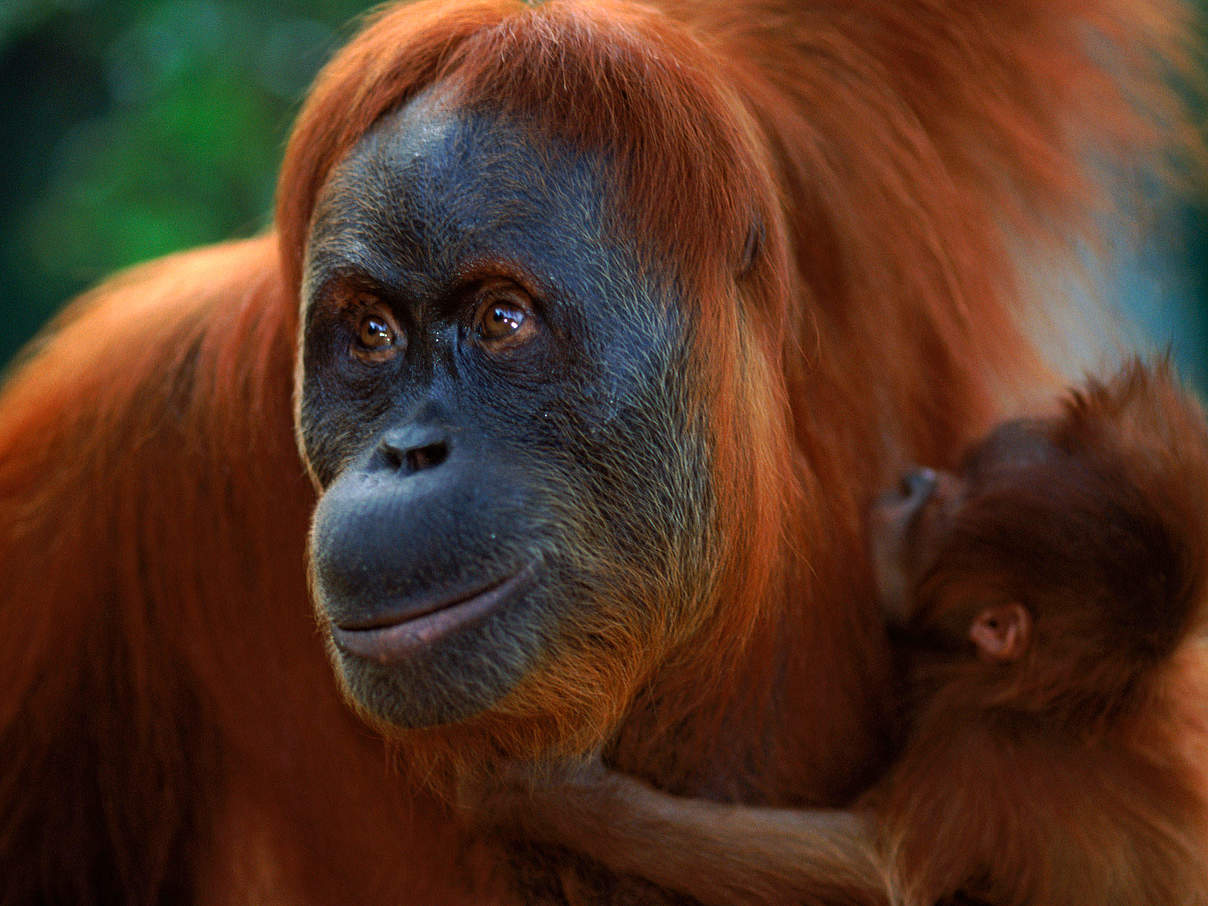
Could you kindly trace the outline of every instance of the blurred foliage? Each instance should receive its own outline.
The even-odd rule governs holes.
[[[273,5],[251,0],[0,0],[0,135],[0,170],[5,173],[6,190],[0,198],[0,363],[4,362],[65,300],[120,267],[178,249],[259,231],[269,223],[276,168],[296,106],[319,65],[352,33],[369,0],[277,0]],[[1162,216],[1147,248],[1107,282],[1146,328],[1161,339],[1172,338],[1180,363],[1207,387],[1204,352],[1208,347],[1204,300],[1208,298],[1208,232],[1204,199],[1176,200],[1176,212]]]
[[[1,0],[0,5],[0,135],[0,172],[5,173],[6,191],[0,198],[0,362],[4,362],[63,301],[117,268],[181,248],[258,231],[269,222],[276,169],[296,107],[319,66],[351,33],[366,0],[149,0]]]

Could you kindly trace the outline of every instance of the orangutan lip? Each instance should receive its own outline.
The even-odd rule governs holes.
[[[486,617],[533,579],[534,569],[530,564],[510,576],[456,597],[439,599],[400,611],[383,614],[362,622],[346,621],[342,625],[332,624],[332,640],[341,651],[386,664],[405,659],[435,643],[458,628]]]

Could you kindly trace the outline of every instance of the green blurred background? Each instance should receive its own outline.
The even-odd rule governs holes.
[[[178,249],[260,231],[269,221],[275,174],[290,123],[308,83],[322,62],[351,35],[366,3],[347,0],[175,0],[0,0],[0,136],[0,167],[7,185],[0,199],[0,364],[4,363],[64,301],[115,269]],[[1157,198],[1158,212],[1147,243],[1101,279],[1158,343],[1171,341],[1183,370],[1208,389],[1208,197]]]
[[[117,268],[183,248],[258,232],[270,221],[275,175],[292,119],[315,71],[355,30],[355,18],[368,8],[364,0],[129,0],[0,0],[0,143],[0,169],[7,185],[0,199],[0,363],[7,359],[64,301]]]

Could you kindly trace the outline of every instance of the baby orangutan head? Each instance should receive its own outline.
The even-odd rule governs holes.
[[[1108,384],[1092,381],[1069,395],[1056,417],[1007,421],[969,451],[955,473],[916,468],[873,504],[870,521],[872,564],[888,625],[913,643],[949,658],[1000,665],[1021,662],[1041,680],[1028,686],[1116,696],[1150,665],[1168,656],[1201,618],[1205,596],[1202,565],[1208,554],[1208,437],[1198,405],[1177,387],[1166,366],[1150,369],[1134,363]]]

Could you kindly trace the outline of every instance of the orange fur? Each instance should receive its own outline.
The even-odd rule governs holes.
[[[919,586],[928,603],[922,622],[942,621],[955,611],[967,615],[967,595],[951,583],[981,584],[1026,601],[1035,618],[1033,643],[1018,663],[990,669],[972,657],[944,657],[914,668],[922,706],[904,753],[873,800],[884,823],[884,841],[906,904],[924,906],[965,885],[994,904],[1146,903],[1208,903],[1208,785],[1204,756],[1208,749],[1208,646],[1208,433],[1201,410],[1183,396],[1165,366],[1153,374],[1134,364],[1108,385],[1095,382],[1069,396],[1051,437],[1086,473],[1073,473],[1068,463],[1054,462],[1029,470],[1029,486],[998,491],[1017,505],[1017,512],[943,544],[936,568]],[[976,550],[968,537],[1011,538],[1022,547],[1039,536],[1037,514],[1046,514],[1053,557],[1037,556],[1025,575],[990,542]],[[980,509],[958,518],[974,527],[996,511]]]
[[[1078,161],[1088,145],[1148,146],[1170,104],[1149,54],[1178,51],[1179,17],[1162,0],[855,0],[847,4],[665,0],[660,4],[424,0],[381,10],[321,74],[301,114],[281,171],[276,237],[168,258],[119,278],[83,300],[29,352],[0,399],[0,847],[5,902],[21,902],[43,889],[85,902],[113,864],[122,900],[152,902],[201,877],[212,900],[240,899],[256,878],[300,901],[474,900],[501,862],[487,843],[467,839],[413,778],[436,750],[459,771],[482,763],[491,751],[573,750],[607,742],[616,763],[674,789],[775,802],[840,802],[877,769],[885,660],[861,551],[859,507],[904,457],[943,462],[995,416],[997,388],[1046,379],[1019,332],[1011,250],[1018,239],[1047,244],[1099,202]],[[617,185],[609,210],[648,239],[647,262],[674,275],[697,311],[698,392],[711,414],[721,547],[709,564],[714,592],[676,636],[674,654],[655,664],[632,652],[623,693],[597,697],[587,721],[567,711],[551,689],[532,691],[531,723],[501,719],[398,739],[403,778],[386,777],[379,748],[340,708],[306,600],[302,549],[312,494],[293,451],[289,420],[298,291],[308,222],[326,174],[380,115],[436,83],[458,104],[503,106],[544,134],[608,156]],[[734,282],[753,219],[765,236],[753,270]],[[243,839],[259,840],[257,855],[240,857]]]
[[[1058,420],[1006,427],[972,453],[961,476],[946,475],[928,491],[907,490],[881,497],[871,531],[895,552],[877,572],[904,571],[908,598],[892,609],[906,672],[906,735],[901,755],[881,781],[851,811],[760,808],[675,797],[596,763],[532,771],[517,767],[465,796],[477,819],[502,831],[562,846],[711,905],[810,902],[919,906],[972,900],[1003,906],[1208,904],[1208,638],[1208,428],[1198,407],[1180,392],[1166,367],[1150,372],[1135,364],[1115,380],[1074,393]],[[1007,625],[1018,633],[1009,646],[996,645]]]

